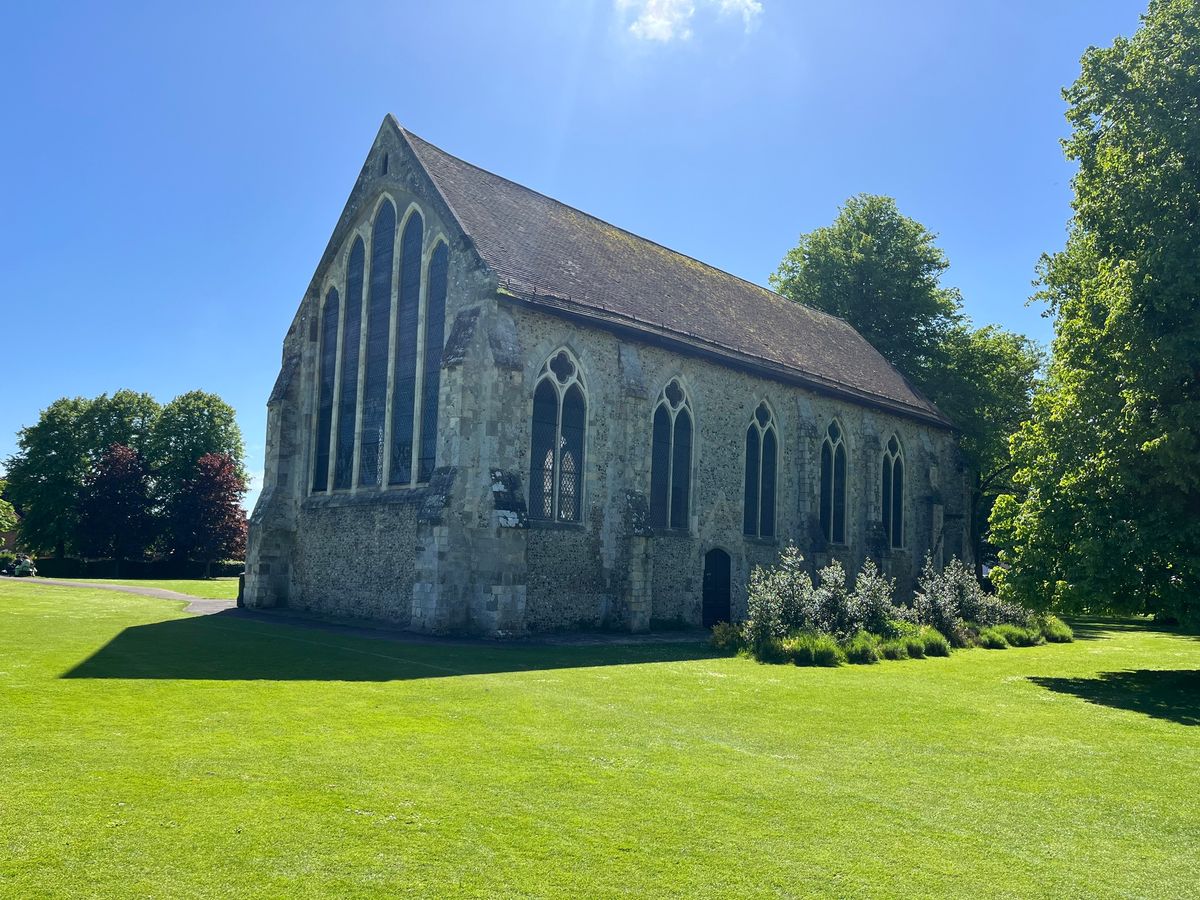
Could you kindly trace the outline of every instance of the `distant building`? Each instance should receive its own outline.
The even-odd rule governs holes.
[[[928,552],[938,560],[966,553],[966,476],[949,421],[846,322],[802,306],[457,159],[403,129],[390,115],[384,122],[284,342],[282,370],[270,398],[265,486],[251,519],[245,594],[247,604],[384,620],[422,631],[509,633],[589,626],[644,630],[657,620],[704,624],[745,615],[745,586],[752,566],[774,562],[784,541],[794,541],[817,566],[835,558],[854,570],[869,555],[907,587]]]

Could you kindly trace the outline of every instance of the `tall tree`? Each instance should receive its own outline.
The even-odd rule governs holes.
[[[832,224],[801,235],[797,246],[789,251],[769,282],[776,291],[794,301],[839,316],[851,324],[905,375],[922,387],[942,365],[941,349],[948,335],[961,319],[959,291],[941,285],[940,279],[949,264],[934,235],[918,222],[902,214],[891,197],[861,194],[847,200]]]
[[[995,549],[989,544],[987,525],[992,507],[999,496],[1011,490],[1013,469],[1009,437],[1031,416],[1034,393],[1045,358],[1040,346],[1025,337],[991,324],[976,330],[958,326],[948,335],[942,350],[943,368],[933,374],[926,388],[939,406],[960,428],[959,442],[972,473],[970,524],[977,574],[981,574],[983,564],[996,561]]]
[[[977,568],[986,560],[986,519],[996,495],[1007,486],[1011,469],[1007,438],[1030,413],[1033,387],[1042,362],[1039,348],[1023,336],[992,326],[974,330],[963,319],[959,292],[940,283],[949,264],[934,235],[920,223],[902,214],[892,198],[865,194],[850,198],[832,224],[803,235],[770,281],[783,296],[846,319],[920,389],[926,392],[960,429],[960,443],[974,476],[971,509],[971,532]]]
[[[36,425],[24,427],[18,434],[18,451],[7,462],[8,490],[11,500],[22,515],[19,527],[20,540],[24,547],[35,553],[53,553],[60,557],[64,556],[76,533],[78,497],[89,461],[85,423],[92,401],[79,397],[58,399],[42,412]]]
[[[227,454],[233,459],[239,474],[245,476],[243,467],[244,445],[234,409],[217,395],[197,390],[180,395],[164,406],[154,425],[146,455],[155,474],[163,483],[163,493],[169,498],[192,474],[199,459],[209,453]]]
[[[1035,400],[1035,418],[1013,438],[1017,491],[998,500],[991,521],[1010,570],[1001,589],[1025,602],[1064,608],[1154,612],[1182,618],[1200,618],[1200,240],[1200,9],[1194,0],[1152,0],[1134,37],[1084,53],[1080,78],[1065,93],[1072,133],[1065,145],[1067,156],[1077,163],[1071,233],[1065,250],[1043,260],[1041,294],[1055,316],[1055,337],[1047,384]]]
[[[239,470],[236,460],[228,454],[210,453],[201,457],[197,462],[192,476],[185,480],[171,507],[172,531],[176,541],[175,549],[180,556],[206,562],[205,577],[209,576],[213,560],[244,557],[245,552],[247,523],[242,501],[247,489],[246,480]]]
[[[122,389],[110,396],[104,393],[92,401],[84,418],[85,441],[94,462],[107,453],[113,444],[121,444],[144,456],[149,448],[149,443],[162,408],[151,394]]]
[[[119,567],[122,562],[144,556],[154,535],[153,504],[147,468],[140,454],[128,446],[114,443],[91,469],[84,482],[79,501],[76,547],[85,556],[114,559]]]
[[[16,527],[18,523],[18,518],[14,509],[11,503],[7,498],[7,481],[4,479],[0,479],[0,533],[5,533],[12,532]]]

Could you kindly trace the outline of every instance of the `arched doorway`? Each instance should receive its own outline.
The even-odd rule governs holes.
[[[706,553],[704,561],[702,607],[702,623],[707,629],[719,622],[731,620],[731,560],[727,551],[717,548]]]

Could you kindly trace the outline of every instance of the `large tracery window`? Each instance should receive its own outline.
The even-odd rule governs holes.
[[[650,507],[651,526],[686,530],[689,526],[693,425],[689,401],[678,379],[672,379],[660,396],[653,418]]]
[[[347,282],[342,335],[339,402],[334,471],[334,489],[346,489],[352,486],[358,390],[360,326],[362,310],[365,251],[362,239],[356,238],[351,250],[347,267]]]
[[[821,531],[826,541],[836,544],[846,544],[847,474],[847,454],[843,427],[835,421],[830,423],[821,447],[820,462],[820,506],[819,515]]]
[[[318,321],[313,321],[313,338],[319,342],[315,390],[317,412],[313,446],[312,492],[380,487],[386,481],[390,487],[429,481],[435,469],[438,438],[440,372],[443,360],[450,257],[444,236],[432,241],[432,252],[426,252],[424,220],[420,211],[413,207],[398,238],[396,205],[386,197],[380,201],[371,228],[370,248],[355,234],[346,258],[344,291],[329,287]]]
[[[396,329],[396,341],[392,414],[392,439],[389,482],[393,485],[408,485],[412,479],[417,353],[423,234],[423,220],[419,213],[413,211],[406,224],[402,236],[399,301]]]
[[[764,538],[773,537],[775,532],[775,501],[778,437],[773,415],[764,401],[758,405],[746,434],[745,486],[744,503],[744,533],[749,536]]]
[[[366,329],[366,349],[360,441],[359,485],[378,486],[382,477],[387,385],[387,371],[393,259],[395,235],[395,207],[386,199],[378,211],[373,228]]]
[[[317,427],[314,457],[312,488],[314,492],[326,491],[328,484],[331,434],[337,354],[337,342],[340,312],[340,300],[337,290],[331,287],[326,295],[321,315],[320,326]]]
[[[883,527],[890,547],[898,549],[904,547],[904,468],[903,449],[897,437],[894,433],[890,438],[885,449],[882,462],[882,509]]]
[[[582,519],[582,496],[586,426],[586,399],[578,365],[567,351],[561,350],[544,365],[539,375],[534,394],[532,429],[529,515],[536,519],[563,522],[576,522]]]
[[[445,312],[448,284],[449,254],[447,245],[441,241],[434,250],[429,266],[424,337],[424,356],[418,481],[429,481],[434,469],[436,458],[440,376],[444,345]]]

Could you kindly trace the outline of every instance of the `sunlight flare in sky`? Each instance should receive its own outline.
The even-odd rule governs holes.
[[[665,43],[674,40],[689,40],[692,35],[692,21],[696,13],[697,3],[692,0],[616,0],[616,7],[621,14],[633,18],[628,29],[631,34],[640,39]],[[744,27],[747,31],[751,29],[764,9],[760,0],[700,0],[700,5],[715,8],[721,17],[740,16]]]

